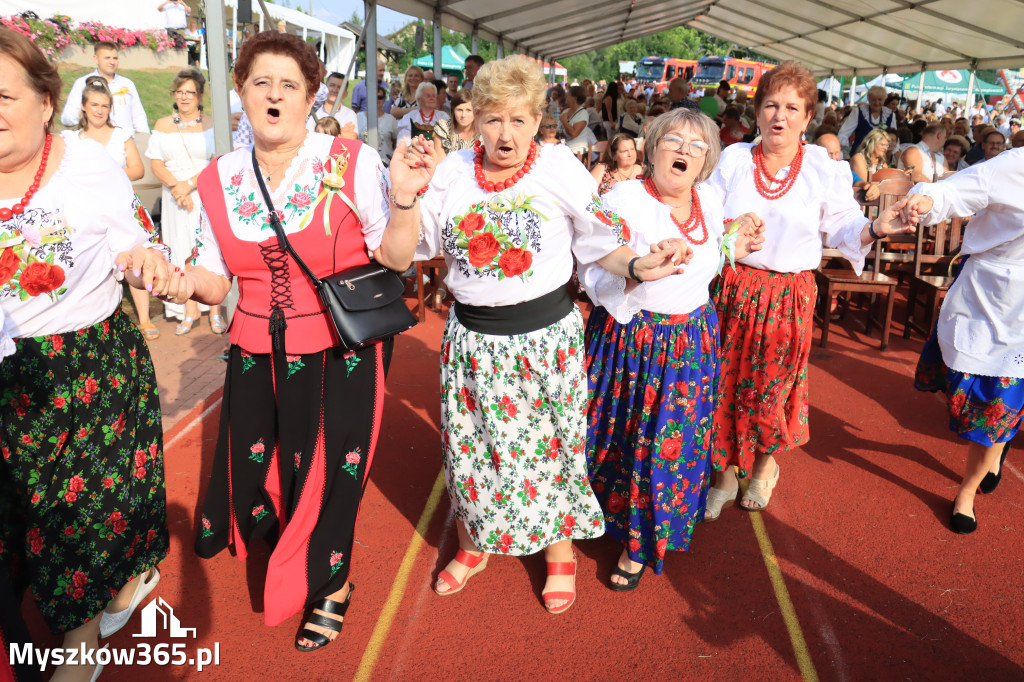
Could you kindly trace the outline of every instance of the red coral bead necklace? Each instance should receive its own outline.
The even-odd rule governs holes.
[[[680,221],[671,214],[671,209],[675,208],[667,203],[658,190],[652,177],[645,177],[644,186],[648,193],[658,201],[669,206],[670,210],[670,217],[679,230],[681,235],[695,247],[706,243],[710,235],[705,222],[699,196],[695,188],[691,187],[691,208],[690,215],[686,221]],[[694,231],[699,227],[704,235],[698,240],[693,238],[689,233]]]
[[[485,152],[482,144],[478,139],[474,146],[475,151],[474,168],[475,177],[478,185],[483,191],[488,192],[502,191],[511,187],[529,173],[533,166],[538,152],[538,147],[535,141],[531,141],[531,145],[524,165],[511,176],[505,180],[496,182],[487,180],[483,168],[483,163]]]
[[[42,155],[40,165],[28,190],[20,201],[10,208],[0,208],[0,222],[5,222],[11,220],[14,215],[19,215],[23,214],[33,195],[38,191],[40,183],[45,172],[52,143],[52,135],[47,132]]]
[[[752,155],[755,168],[754,176],[755,186],[758,192],[765,198],[771,200],[779,199],[791,190],[800,172],[804,155],[803,145],[799,145],[795,156],[791,163],[788,175],[781,181],[777,180],[776,176],[768,173],[761,144],[757,144],[753,149]],[[780,182],[779,188],[772,189],[772,185]]]

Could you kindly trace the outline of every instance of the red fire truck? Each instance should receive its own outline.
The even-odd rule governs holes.
[[[691,83],[696,86],[716,86],[723,80],[727,81],[734,87],[739,87],[751,93],[755,91],[761,76],[772,68],[774,64],[743,59],[730,58],[715,56],[699,58]]]
[[[636,68],[636,81],[644,90],[649,84],[654,86],[655,93],[662,94],[666,89],[669,81],[676,77],[692,78],[698,61],[663,57],[649,56],[638,61]]]

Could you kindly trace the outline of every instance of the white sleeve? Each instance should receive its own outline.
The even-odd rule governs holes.
[[[68,127],[76,126],[79,122],[81,110],[81,100],[87,76],[83,76],[74,82],[66,100],[61,116],[61,123]]]
[[[558,176],[563,186],[553,191],[573,224],[573,237],[572,250],[578,262],[587,263],[597,261],[621,246],[630,242],[631,233],[629,228],[620,216],[605,207],[597,192],[597,182],[586,168],[572,154],[566,146],[550,146],[545,149],[546,153],[559,155]]]
[[[135,132],[143,132],[150,133],[150,129],[146,113],[134,82],[129,81],[129,86],[132,98],[132,124]]]
[[[859,107],[855,107],[843,121],[839,129],[838,135],[842,149],[849,149],[851,144],[850,139],[856,129],[859,113]]]
[[[201,207],[199,223],[196,230],[195,242],[189,261],[193,266],[201,266],[213,273],[231,279],[232,276],[224,259],[205,208]]]
[[[126,176],[107,153],[96,143],[83,143],[81,153],[89,155],[90,170],[96,181],[96,196],[103,196],[103,202],[96,202],[94,210],[98,215],[96,220],[108,226],[106,242],[110,253],[110,264],[112,268],[118,254],[141,246],[158,249],[167,259],[170,250],[161,243],[148,213],[139,200]],[[90,147],[95,147],[97,153],[91,153]]]
[[[1002,162],[1008,161],[1006,170],[1011,170],[1013,160],[1020,161],[1019,156],[1012,160],[1010,152],[1004,152],[995,158],[969,167],[937,183],[919,183],[910,190],[910,194],[922,194],[933,199],[933,206],[931,211],[921,216],[921,225],[933,225],[953,217],[965,217],[973,215],[986,207],[990,202],[992,180]]]
[[[438,256],[441,250],[441,214],[446,194],[449,174],[445,163],[449,158],[457,158],[454,153],[439,164],[429,185],[428,190],[423,196],[420,201],[421,230],[415,256],[415,260],[425,260]]]
[[[862,244],[861,235],[864,227],[868,220],[854,197],[852,189],[852,172],[848,164],[835,162],[829,158],[825,168],[823,180],[824,188],[821,216],[821,232],[825,234],[825,242],[828,247],[838,249],[843,257],[849,261],[858,275],[862,272],[866,254],[872,249],[872,243]]]
[[[411,138],[411,121],[410,116],[416,112],[411,112],[405,115],[397,124],[397,138],[396,143],[404,139],[407,140]]]
[[[145,157],[151,160],[163,160],[160,142],[162,135],[159,131],[154,131],[150,136],[148,145],[144,153]]]
[[[354,191],[366,247],[371,252],[380,247],[389,218],[389,208],[390,180],[377,151],[368,145],[362,144],[360,148],[354,173],[355,183]]]
[[[639,289],[635,288],[627,294],[626,289],[626,278],[613,274],[596,262],[584,263],[577,264],[577,273],[581,283],[594,304],[604,307],[613,318],[621,324],[627,324],[634,315],[642,309]],[[626,192],[622,191],[622,183],[618,183],[602,197],[606,210],[614,212],[621,208],[628,212],[630,204]],[[649,252],[649,245],[644,246],[645,241],[637,231],[632,231],[627,244],[639,254]]]

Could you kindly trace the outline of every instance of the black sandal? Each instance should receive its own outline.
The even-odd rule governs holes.
[[[631,591],[636,589],[640,580],[646,569],[646,564],[643,564],[640,570],[635,573],[630,573],[617,566],[611,575],[623,578],[628,582],[621,584],[613,582],[608,583],[613,591]]]
[[[310,606],[309,615],[304,624],[310,624],[319,626],[338,633],[342,631],[344,621],[326,617],[312,612],[317,610],[334,615],[344,617],[350,604],[355,584],[350,584],[349,592],[344,602],[333,601],[325,598],[318,603]],[[295,645],[297,650],[303,652],[309,652],[317,650],[334,641],[322,633],[303,627],[299,637],[312,641],[315,646],[309,647],[301,645],[297,638]]]

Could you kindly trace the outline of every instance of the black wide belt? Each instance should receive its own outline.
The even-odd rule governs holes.
[[[474,332],[490,335],[510,336],[532,332],[547,327],[564,318],[575,307],[564,286],[559,286],[556,290],[535,299],[512,305],[487,307],[466,305],[456,301],[453,307],[458,321],[468,329]]]

